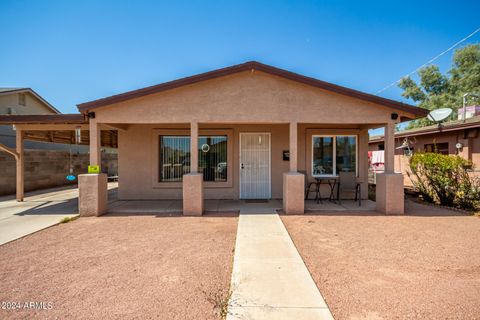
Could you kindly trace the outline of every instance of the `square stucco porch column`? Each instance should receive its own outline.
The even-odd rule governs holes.
[[[103,173],[97,174],[83,174],[79,175],[79,212],[81,216],[99,216],[104,214],[107,209],[107,197],[108,193],[107,186],[107,175]],[[98,165],[101,169],[101,129],[98,123],[91,118],[89,125],[90,155],[90,165],[94,166]]]
[[[191,150],[190,151],[190,173],[183,176],[183,214],[185,215],[198,216],[203,214],[204,201],[203,200],[203,174],[199,173],[198,172],[198,122],[193,122],[189,125],[191,126],[190,133],[191,136],[190,141]]]
[[[304,214],[304,196],[305,176],[302,174],[297,172],[298,166],[298,122],[291,122],[289,128],[289,172],[283,174],[283,211],[287,214]]]
[[[385,152],[385,172],[377,175],[376,182],[376,210],[382,213],[389,214],[404,214],[404,194],[403,175],[394,172],[394,162],[395,142],[394,137],[395,123],[388,123],[385,127]]]

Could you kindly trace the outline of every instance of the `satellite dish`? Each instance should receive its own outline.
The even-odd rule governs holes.
[[[452,109],[448,108],[439,108],[441,109],[432,110],[427,116],[428,119],[435,122],[439,122],[446,119],[447,118],[452,114]]]

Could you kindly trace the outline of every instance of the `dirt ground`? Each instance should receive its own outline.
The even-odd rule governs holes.
[[[453,211],[407,202],[407,216],[387,216],[363,213],[358,214],[324,213],[316,215],[294,216],[282,216],[282,220],[326,301],[336,319],[480,319],[480,217],[461,215]]]
[[[220,319],[214,306],[215,298],[227,295],[230,282],[234,246],[238,218],[234,215],[211,215],[202,217],[163,216],[111,216],[83,218],[64,224],[58,225],[4,245],[0,247],[0,300],[2,304],[0,318],[88,319]],[[45,302],[31,307],[43,308],[47,310],[24,309],[13,311],[4,309],[6,302],[19,302],[23,306],[25,302]]]

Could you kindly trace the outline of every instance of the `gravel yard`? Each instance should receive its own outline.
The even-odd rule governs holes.
[[[407,202],[407,216],[387,216],[364,213],[352,214],[335,212],[300,216],[282,216],[282,220],[332,312],[336,319],[480,319],[480,217],[464,216],[453,211]]]
[[[10,318],[75,319],[219,319],[218,309],[214,308],[214,302],[227,294],[230,284],[233,253],[238,219],[236,215],[209,215],[201,217],[163,216],[106,216],[98,218],[83,218],[47,229],[4,245],[0,247],[0,301],[6,306],[5,302],[44,302],[44,310],[22,309],[13,311],[0,309],[0,319]]]

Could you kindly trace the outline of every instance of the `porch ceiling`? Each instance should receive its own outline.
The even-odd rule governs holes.
[[[0,115],[0,125],[14,125],[24,132],[24,139],[28,140],[55,143],[75,144],[75,134],[74,129],[81,128],[81,145],[89,145],[88,119],[83,114],[39,114],[37,115]],[[116,148],[118,147],[118,139],[116,130],[103,130],[101,134],[102,146]]]
[[[68,131],[64,130],[59,131],[55,130],[47,130],[43,131],[39,130],[24,130],[24,139],[34,141],[48,142],[52,143],[75,144],[75,132],[72,130]],[[102,130],[101,135],[101,143],[103,147],[118,148],[118,136],[117,131],[113,130]],[[80,145],[89,145],[90,141],[89,132],[88,130],[81,130],[81,140]]]

